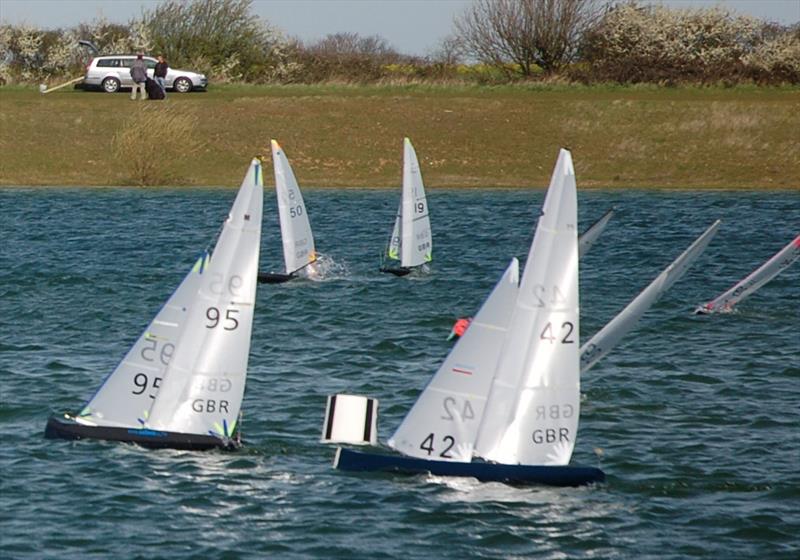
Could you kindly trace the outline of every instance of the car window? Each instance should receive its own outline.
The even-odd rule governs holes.
[[[145,60],[146,65],[148,69],[154,69],[155,65],[156,65],[156,61],[150,60]]]
[[[100,59],[99,61],[98,59],[96,66],[99,67],[119,67],[119,59]]]
[[[120,65],[123,67],[130,68],[132,64],[134,59],[130,58],[125,58],[127,59],[120,59]]]

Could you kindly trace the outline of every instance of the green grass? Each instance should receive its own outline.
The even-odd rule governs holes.
[[[252,155],[269,156],[269,140],[274,137],[283,145],[302,186],[397,186],[401,180],[402,136],[410,136],[416,148],[426,184],[432,187],[546,187],[559,147],[572,148],[580,187],[618,187],[800,189],[800,88],[675,88],[602,86],[532,85],[490,86],[412,84],[363,86],[333,85],[256,86],[248,85],[212,86],[208,93],[172,94],[167,102],[199,117],[195,133],[201,144],[200,152],[163,161],[166,185],[238,185]],[[0,185],[113,185],[133,183],[131,172],[112,153],[111,142],[137,108],[126,93],[112,95],[66,89],[42,96],[34,87],[0,87]],[[165,128],[143,131],[154,139],[174,132]]]

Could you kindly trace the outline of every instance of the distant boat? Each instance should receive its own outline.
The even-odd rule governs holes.
[[[797,260],[800,256],[800,234],[798,236],[761,266],[731,288],[713,300],[697,308],[695,312],[699,314],[726,313],[732,311],[734,306],[774,278]]]
[[[586,255],[605,229],[608,223],[613,216],[615,212],[614,208],[611,208],[585,231],[579,236],[579,258],[581,258]]]
[[[384,263],[379,270],[399,276],[403,276],[425,265],[432,260],[432,239],[427,200],[416,154],[410,140],[404,138],[404,153],[402,195],[393,230],[385,254],[387,261],[399,261],[399,265]]]
[[[212,253],[201,256],[176,290],[116,368],[79,414],[52,415],[45,429],[45,438],[81,439],[86,438],[136,443],[145,447],[188,449],[230,448],[238,446],[238,422],[245,385],[254,309],[261,233],[263,195],[261,162],[254,158],[241,186]]]
[[[569,151],[561,149],[519,286],[518,260],[514,259],[465,332],[387,444],[403,455],[357,452],[344,447],[337,450],[334,466],[342,470],[361,471],[375,470],[473,477],[480,480],[572,486],[602,481],[605,475],[599,468],[569,466],[577,434],[580,405],[577,204],[574,169]]]
[[[721,221],[717,220],[701,235],[676,259],[665,269],[616,316],[582,346],[580,351],[581,373],[585,373],[613,349],[628,332],[633,329],[640,319],[649,308],[658,301],[665,292],[686,273],[693,263],[705,250],[716,233]]]
[[[605,213],[602,217],[595,222],[582,234],[578,237],[579,249],[579,258],[582,258],[588,252],[604,230],[614,213],[613,207]],[[472,317],[460,317],[455,323],[451,329],[447,339],[449,341],[461,337],[469,326],[472,320]]]
[[[285,268],[283,273],[263,272],[258,274],[258,281],[264,283],[281,283],[296,277],[302,271],[316,262],[317,258],[312,231],[302,195],[290,164],[284,152],[276,140],[271,140],[271,146],[283,250]],[[313,275],[313,269],[309,273]]]

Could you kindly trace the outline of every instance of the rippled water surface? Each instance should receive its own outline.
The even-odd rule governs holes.
[[[7,558],[661,558],[799,558],[800,549],[800,265],[793,266],[727,316],[693,317],[693,306],[720,293],[783,247],[800,229],[799,193],[591,191],[579,193],[582,229],[614,204],[618,214],[581,265],[581,324],[583,341],[602,326],[716,218],[723,218],[721,231],[692,270],[647,314],[637,330],[584,377],[581,425],[573,462],[602,466],[609,478],[605,485],[581,489],[519,488],[464,479],[347,474],[331,470],[332,449],[319,443],[326,394],[347,391],[380,398],[379,432],[386,440],[448,351],[447,334],[456,316],[474,313],[513,256],[525,257],[543,195],[542,191],[434,190],[429,197],[435,244],[433,273],[425,277],[400,279],[377,273],[379,254],[390,233],[399,194],[393,190],[305,190],[318,248],[337,264],[325,281],[259,287],[243,423],[247,447],[237,453],[154,451],[123,444],[43,440],[42,433],[49,412],[78,409],[121,358],[218,229],[234,197],[234,190],[0,189],[0,361],[2,445],[0,449],[0,556]],[[280,269],[280,245],[274,196],[267,191],[261,269]]]

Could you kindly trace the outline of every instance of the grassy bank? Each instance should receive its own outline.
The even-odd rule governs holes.
[[[125,160],[113,157],[111,141],[121,128],[137,121],[138,110],[159,111],[168,106],[198,117],[195,132],[199,145],[193,154],[176,156],[163,163],[165,185],[238,185],[251,156],[269,153],[269,138],[277,138],[284,147],[302,186],[398,186],[403,136],[409,136],[416,147],[427,186],[546,186],[560,145],[572,148],[580,187],[757,188],[800,188],[800,89],[731,88],[681,89],[589,87],[328,86],[217,86],[204,93],[171,95],[167,103],[131,101],[126,93],[112,95],[66,89],[42,96],[34,88],[0,87],[0,185],[130,185],[133,180]],[[154,142],[171,130],[141,130]]]

